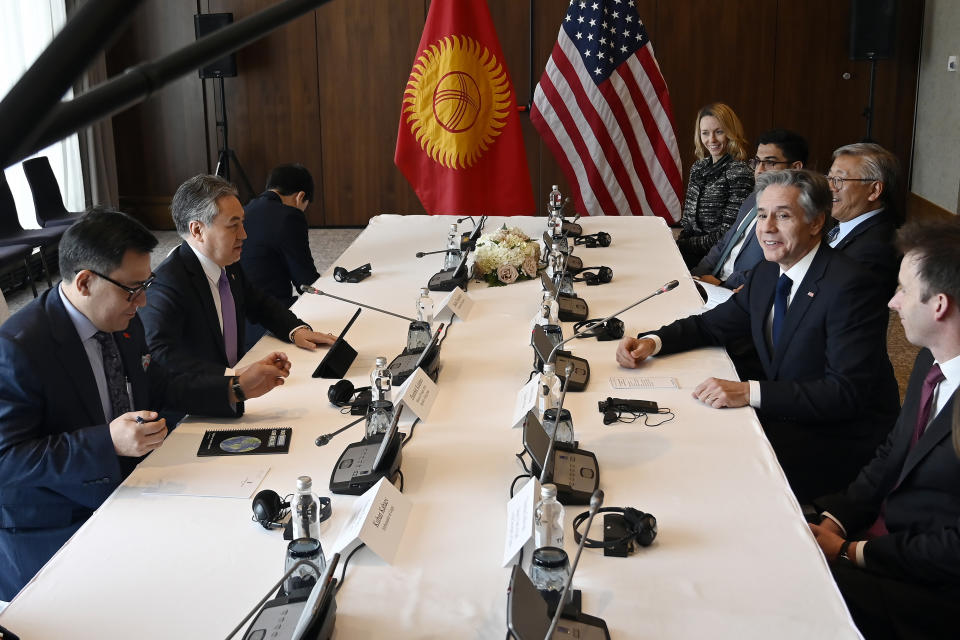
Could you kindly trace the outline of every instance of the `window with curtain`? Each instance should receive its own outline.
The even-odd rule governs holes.
[[[5,95],[32,64],[66,22],[65,0],[1,0],[0,6],[0,95]],[[71,211],[82,211],[85,203],[78,139],[75,134],[35,154],[47,156],[60,187],[66,208]],[[31,194],[19,162],[5,170],[6,177],[14,196],[21,225],[25,228],[38,228]],[[63,98],[72,99],[71,90]]]

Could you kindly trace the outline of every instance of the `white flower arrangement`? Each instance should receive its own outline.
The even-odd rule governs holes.
[[[474,267],[475,275],[487,281],[490,286],[501,286],[519,280],[528,280],[537,276],[537,267],[540,257],[540,244],[530,239],[523,231],[515,227],[508,228],[504,225],[494,233],[484,234],[477,241]]]

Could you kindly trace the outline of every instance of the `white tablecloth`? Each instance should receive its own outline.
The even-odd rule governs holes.
[[[660,532],[654,545],[626,558],[604,558],[600,550],[585,550],[575,580],[587,613],[605,618],[613,638],[854,638],[859,637],[751,408],[713,411],[690,398],[691,389],[707,376],[736,376],[724,351],[711,348],[652,360],[640,370],[643,375],[676,377],[680,388],[630,392],[611,388],[610,375],[631,375],[615,366],[613,342],[577,341],[573,353],[588,359],[593,370],[587,391],[566,396],[581,446],[597,454],[607,506],[633,506],[657,516]],[[472,282],[468,291],[477,304],[468,322],[454,321],[442,349],[439,395],[432,413],[403,452],[404,492],[414,504],[411,518],[392,566],[365,548],[352,557],[338,601],[335,638],[503,638],[508,568],[501,567],[509,483],[520,471],[513,454],[521,450],[520,431],[509,428],[515,397],[531,370],[530,321],[539,304],[540,286],[536,281],[495,288]],[[7,608],[0,622],[24,638],[216,638],[224,636],[282,573],[285,544],[277,530],[268,532],[251,521],[250,500],[143,495],[138,487],[122,486]],[[350,421],[326,402],[327,381],[309,376],[322,356],[265,338],[245,361],[282,347],[294,363],[286,385],[248,403],[246,415],[232,424],[294,427],[289,455],[196,459],[203,429],[219,423],[200,420],[180,426],[144,465],[202,464],[271,467],[261,487],[291,494],[297,475],[308,474],[323,495],[334,463],[346,445],[363,435],[359,425],[321,449],[312,440]],[[681,286],[626,313],[627,333],[650,329],[700,308],[700,301],[667,228],[658,218],[583,219],[584,232],[606,230],[614,236],[611,248],[575,249],[586,263],[613,267],[612,285],[576,288],[601,318],[680,276]],[[415,251],[443,248],[450,217],[381,215],[375,219],[337,262],[349,269],[371,261],[374,275],[360,284],[336,284],[328,270],[317,287],[412,316],[418,290],[439,267],[442,255],[416,260]],[[405,343],[406,322],[364,310],[347,337],[360,354],[347,375],[358,386],[364,384],[377,354],[391,359]],[[609,396],[645,398],[674,410],[676,419],[654,429],[633,423],[603,426],[596,402]],[[334,300],[307,296],[293,310],[319,330],[339,331],[356,307]],[[353,496],[333,496],[333,517],[320,527],[324,545],[331,545],[348,517]],[[488,230],[507,221],[540,237],[543,218],[492,219]],[[569,524],[581,508],[567,507],[567,551],[575,551]],[[592,535],[602,536],[599,517]]]

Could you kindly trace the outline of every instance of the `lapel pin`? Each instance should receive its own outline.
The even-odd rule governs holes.
[[[815,295],[813,291],[808,291],[807,294],[810,298],[813,298]]]

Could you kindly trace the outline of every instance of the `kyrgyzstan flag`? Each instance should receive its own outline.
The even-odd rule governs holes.
[[[433,0],[403,99],[395,157],[395,162],[414,189],[429,214],[484,215],[532,215],[534,207],[530,178],[516,107],[516,101],[503,55],[485,0]]]

